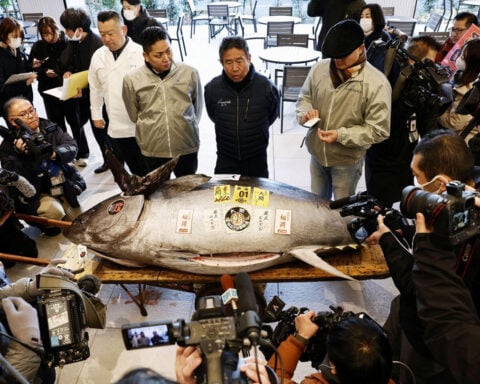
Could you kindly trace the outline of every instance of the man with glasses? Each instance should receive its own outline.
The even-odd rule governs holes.
[[[478,25],[478,21],[477,16],[472,13],[466,12],[461,12],[455,16],[453,25],[450,29],[450,36],[444,43],[441,48],[438,52],[435,58],[435,62],[440,63],[443,59],[463,35],[468,28],[473,24]]]
[[[68,164],[74,160],[78,150],[76,141],[55,124],[45,119],[40,118],[30,101],[24,98],[19,97],[8,100],[4,105],[4,114],[11,133],[11,139],[5,138],[0,146],[0,161],[3,168],[13,171],[27,179],[36,189],[35,195],[28,200],[14,189],[10,191],[14,199],[17,212],[36,215],[50,219],[59,220],[63,219],[72,220],[80,211],[77,197],[86,187],[84,181],[75,169]],[[59,228],[41,226],[42,231],[47,235],[52,236],[61,232]]]

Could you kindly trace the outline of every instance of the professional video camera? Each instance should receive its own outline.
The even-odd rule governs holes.
[[[320,328],[317,332],[309,341],[306,349],[300,358],[302,362],[310,361],[313,368],[318,370],[325,358],[326,354],[326,343],[328,334],[334,326],[344,319],[351,317],[355,317],[368,319],[374,322],[374,320],[364,312],[356,313],[349,311],[345,311],[340,307],[330,306],[331,311],[318,312],[312,320]],[[271,302],[267,305],[266,314],[264,318],[266,322],[279,322],[274,330],[269,326],[264,326],[269,336],[267,338],[273,346],[277,347],[290,335],[294,334],[296,330],[295,325],[295,318],[299,315],[310,311],[305,307],[299,308],[295,307],[291,307],[284,311],[285,304],[278,296],[274,296]],[[260,348],[268,361],[273,353],[272,349],[262,346]]]
[[[480,232],[479,221],[479,211],[475,206],[475,199],[476,192],[465,191],[465,185],[458,181],[452,181],[446,184],[446,191],[440,195],[424,191],[418,187],[412,186],[408,186],[402,191],[401,210],[404,215],[409,218],[415,218],[416,212],[421,212],[425,217],[427,225],[434,228],[433,236],[436,236],[438,241],[443,244],[452,246],[457,245]]]
[[[331,209],[336,209],[341,208],[340,213],[341,217],[356,216],[347,226],[352,239],[359,244],[363,243],[367,237],[377,230],[378,226],[377,219],[380,214],[384,216],[384,222],[391,230],[401,230],[405,237],[409,238],[413,235],[414,231],[413,223],[406,219],[395,209],[386,208],[377,200],[369,195],[365,191],[354,195],[333,201],[329,204]]]
[[[0,126],[0,135],[6,140],[13,142],[16,140],[21,138],[27,146],[29,155],[41,160],[49,158],[52,154],[53,150],[52,144],[46,141],[43,134],[40,131],[36,132],[32,130],[18,118],[13,121],[21,128],[11,128],[11,129]]]
[[[79,280],[78,285],[68,279],[61,276],[45,274],[39,274],[37,278],[37,287],[46,292],[37,300],[37,310],[42,341],[45,353],[46,363],[52,366],[60,366],[85,360],[90,356],[87,327],[98,328],[105,328],[105,307],[103,303],[89,292],[85,285],[80,282],[84,281],[87,285],[87,279]],[[90,279],[96,278],[88,274]]]
[[[197,383],[246,383],[246,378],[237,371],[239,351],[261,343],[261,329],[262,323],[257,312],[257,305],[252,283],[247,273],[242,272],[236,276],[235,282],[238,292],[238,310],[234,316],[226,316],[220,296],[211,296],[201,297],[198,301],[198,307],[190,322],[180,319],[173,321],[163,321],[126,324],[122,326],[122,334],[126,350],[175,344],[182,346],[199,346],[205,358],[200,369],[196,371]],[[225,302],[230,301],[224,297]],[[236,304],[232,304],[235,310]]]
[[[422,61],[407,52],[403,47],[403,43],[398,39],[385,42],[387,49],[391,47],[395,49],[395,58],[402,69],[399,77],[394,87],[393,94],[394,101],[398,100],[410,113],[421,111],[428,111],[430,116],[435,117],[442,115],[448,108],[452,102],[451,98],[445,97],[442,93],[441,87],[443,83],[448,83],[451,75],[448,69],[428,59]],[[409,64],[411,59],[414,64]]]

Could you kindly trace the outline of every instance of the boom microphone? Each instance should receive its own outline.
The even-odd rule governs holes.
[[[224,304],[225,305],[230,303],[235,315],[237,311],[237,306],[238,296],[237,291],[234,287],[234,283],[233,279],[230,275],[224,274],[226,275],[222,275],[220,281],[224,292],[221,297]]]
[[[236,323],[237,331],[240,337],[248,338],[253,345],[258,344],[260,337],[262,323],[257,312],[258,308],[252,283],[247,273],[241,272],[235,277],[235,286],[237,287],[239,299],[238,300],[238,310],[240,314],[236,319]]]

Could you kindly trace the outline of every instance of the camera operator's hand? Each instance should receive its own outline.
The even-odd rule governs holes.
[[[386,233],[391,232],[391,231],[384,223],[384,216],[382,215],[378,215],[377,219],[378,225],[378,227],[376,231],[372,233],[369,237],[365,239],[365,242],[370,245],[374,245],[378,244],[381,237]]]
[[[297,335],[307,340],[316,334],[319,328],[312,320],[316,316],[316,312],[312,310],[300,315],[295,318],[295,326]]]
[[[28,148],[25,142],[20,138],[14,141],[14,143],[16,150],[22,153],[28,154]]]
[[[433,231],[432,229],[428,228],[426,224],[424,215],[421,213],[417,213],[416,216],[415,224],[416,226],[416,233],[432,233]]]
[[[200,353],[196,347],[191,346],[187,347],[177,347],[175,367],[177,383],[182,384],[196,384],[196,378],[194,377],[194,373],[195,369],[201,365],[202,361],[202,357]]]
[[[260,383],[265,384],[271,384],[269,377],[266,367],[267,363],[265,360],[259,359],[255,362],[255,358],[252,356],[244,359],[244,364],[240,366],[240,371],[244,373],[251,381],[254,384]],[[257,363],[258,365],[258,369],[260,377],[257,374]]]
[[[49,274],[53,275],[62,276],[69,279],[73,279],[75,275],[65,269],[57,267],[59,264],[63,264],[67,261],[63,259],[52,259],[49,264],[40,271],[40,274]],[[28,294],[32,297],[40,296],[43,292],[37,288],[36,282],[35,280],[31,280],[28,287]]]
[[[37,313],[35,309],[21,297],[9,297],[2,299],[3,308],[11,331],[14,336],[21,341],[28,344],[41,344],[41,339]]]

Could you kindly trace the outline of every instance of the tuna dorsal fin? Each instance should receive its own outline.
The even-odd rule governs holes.
[[[107,149],[105,152],[106,159],[116,182],[125,195],[130,196],[141,194],[143,194],[147,197],[157,189],[161,183],[170,178],[170,175],[178,162],[180,156],[179,155],[163,165],[144,176],[133,175],[127,172],[125,168],[111,151]]]
[[[346,279],[351,280],[355,280],[355,279],[339,270],[323,260],[315,251],[319,246],[304,246],[302,247],[296,247],[290,250],[289,249],[289,253],[298,259],[314,267],[318,268],[335,276]]]

